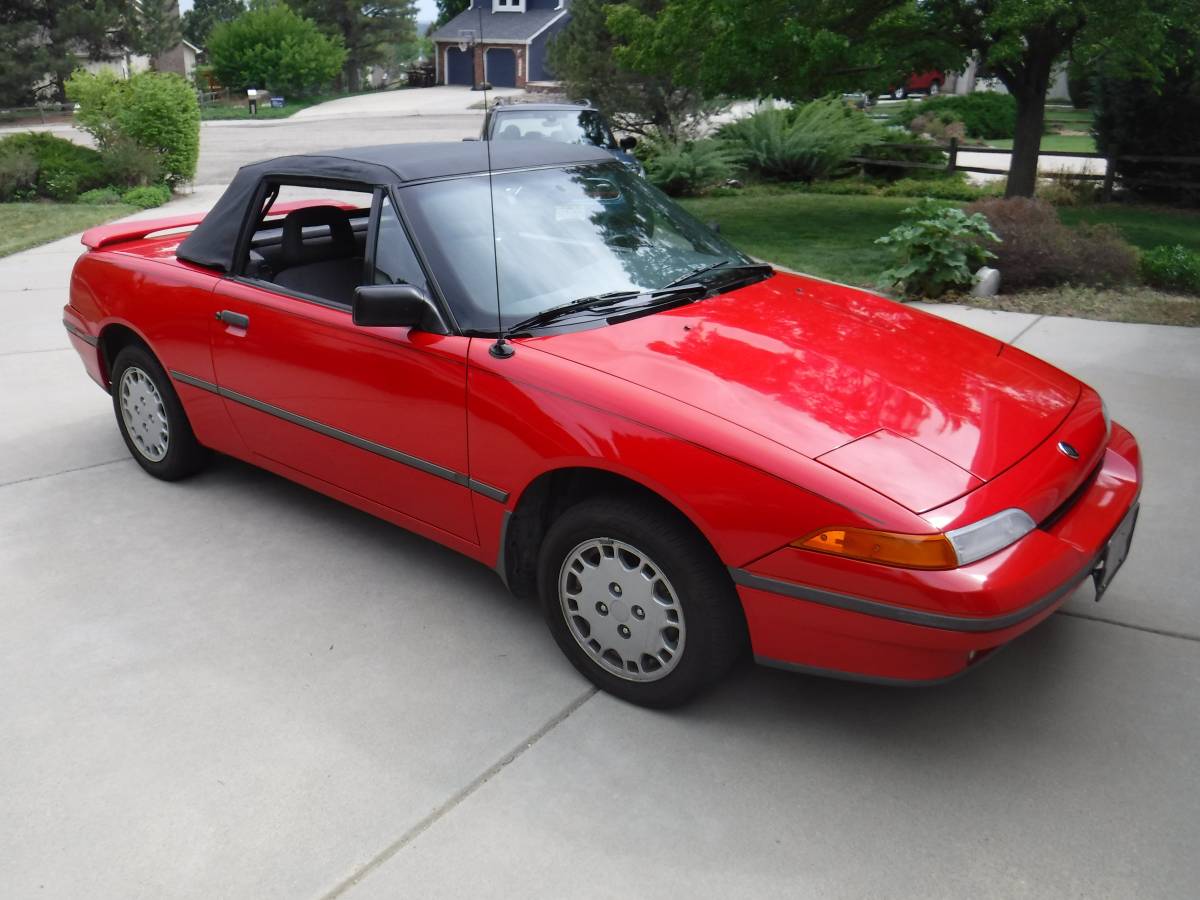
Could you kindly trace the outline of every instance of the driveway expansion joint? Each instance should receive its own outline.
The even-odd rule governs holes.
[[[1165,637],[1200,643],[1200,635],[1195,635],[1173,630],[1156,628],[1149,626],[1141,625],[1068,610],[1059,610],[1058,615],[1104,624],[1113,625],[1119,627]]]
[[[575,712],[598,692],[597,687],[590,687],[492,765],[406,831],[396,840],[348,877],[322,896],[321,900],[336,900],[363,881],[366,877],[386,863],[471,796],[493,778],[531,749],[543,738]]]
[[[124,462],[133,462],[131,457],[126,456],[119,458],[95,463],[66,469],[60,471],[31,476],[0,483],[0,488],[57,477],[63,475]]]
[[[1020,339],[1024,336],[1044,319],[1046,315],[1038,315],[1036,318],[1023,328],[1022,328],[1020,332],[1009,341],[1008,344],[1015,347]]]

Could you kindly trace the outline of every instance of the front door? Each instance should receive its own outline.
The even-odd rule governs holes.
[[[467,470],[465,399],[468,338],[400,328],[354,326],[349,305],[329,296],[346,297],[348,288],[336,284],[343,271],[355,272],[355,258],[328,259],[326,233],[332,238],[335,228],[310,225],[289,240],[286,219],[282,240],[302,264],[266,273],[273,280],[246,277],[225,279],[218,285],[212,343],[215,378],[235,425],[252,453],[383,505],[406,516],[469,541],[477,540],[466,474]],[[359,249],[365,256],[363,279],[404,281],[428,288],[405,231],[384,192],[375,193],[369,234],[358,228]],[[301,261],[311,242],[315,264]]]

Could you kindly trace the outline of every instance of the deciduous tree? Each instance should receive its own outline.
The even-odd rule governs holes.
[[[621,65],[671,77],[676,83],[696,86],[709,96],[722,95],[806,99],[831,91],[881,87],[904,79],[910,72],[934,68],[957,71],[973,56],[1013,94],[1019,108],[1007,194],[1031,196],[1035,186],[1045,98],[1054,67],[1071,53],[1080,58],[1105,58],[1108,65],[1160,78],[1165,34],[1173,28],[1195,29],[1200,21],[1198,0],[832,0],[667,0],[661,12],[650,16],[633,1],[615,5],[606,20],[619,41],[614,54]]]
[[[326,33],[339,36],[346,49],[346,57],[343,68],[343,79],[346,90],[357,90],[360,86],[364,67],[384,60],[392,46],[411,42],[415,36],[415,22],[416,6],[414,0],[312,0],[293,0],[292,5],[302,14],[316,22]]]
[[[217,25],[210,34],[207,49],[210,65],[221,84],[236,90],[253,87],[303,94],[310,93],[332,81],[343,66],[346,54],[340,38],[327,36],[310,20],[302,17],[282,3],[271,3],[253,7],[233,21]]]
[[[438,15],[431,27],[435,29],[446,23],[462,12],[469,8],[471,0],[436,0],[436,4],[438,9]]]
[[[607,26],[607,15],[619,0],[575,0],[571,8],[571,20],[567,26],[550,44],[549,65],[555,76],[563,81],[569,94],[576,99],[587,99],[605,112],[620,129],[640,133],[658,129],[670,140],[678,139],[710,105],[705,102],[701,86],[694,81],[681,82],[670,68],[658,65],[640,66],[638,57],[630,55],[627,62],[620,62],[614,57],[617,41]],[[660,13],[666,4],[661,0],[639,0],[625,4],[638,16],[650,19]]]
[[[240,0],[195,0],[193,8],[183,14],[182,31],[187,40],[196,46],[203,48],[206,46],[208,37],[214,27],[223,22],[231,21],[246,10],[245,4]]]

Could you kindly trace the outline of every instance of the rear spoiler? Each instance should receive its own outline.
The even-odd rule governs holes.
[[[81,242],[91,250],[96,250],[122,243],[139,240],[156,233],[194,227],[202,221],[207,213],[200,212],[156,219],[135,220],[103,225],[86,230],[81,237]],[[270,214],[285,214],[294,210],[319,205],[328,205],[347,210],[357,209],[354,205],[340,201],[321,200],[288,201],[271,207]]]
[[[129,221],[98,226],[84,231],[80,241],[91,250],[96,250],[116,244],[142,239],[156,232],[172,230],[196,226],[204,217],[205,213],[195,213],[165,218]]]

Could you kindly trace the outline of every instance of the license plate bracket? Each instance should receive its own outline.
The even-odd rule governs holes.
[[[1126,515],[1109,540],[1092,573],[1095,589],[1095,601],[1099,602],[1128,556],[1141,505],[1135,505]]]

